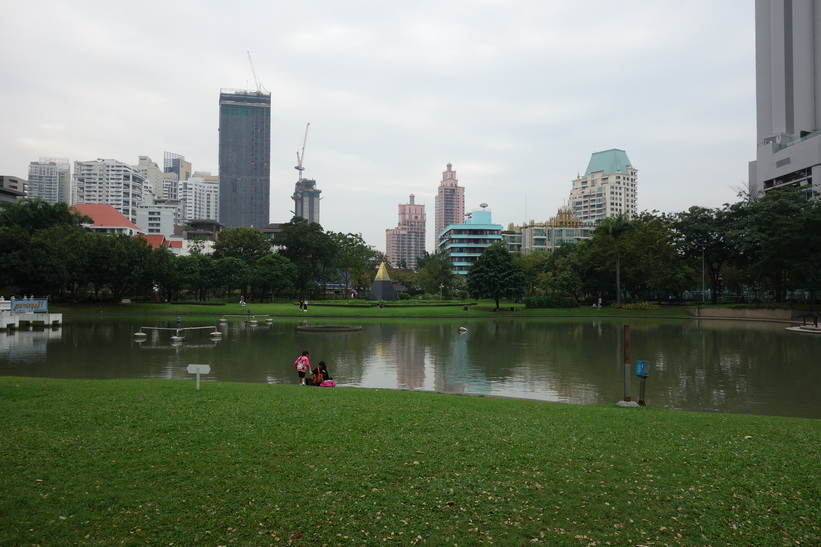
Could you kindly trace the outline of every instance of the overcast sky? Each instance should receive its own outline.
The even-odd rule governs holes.
[[[296,158],[308,121],[311,125],[305,155],[305,173],[322,190],[321,223],[326,230],[362,234],[369,245],[385,250],[385,229],[397,226],[397,208],[412,192],[426,206],[428,249],[433,250],[434,197],[447,163],[452,163],[465,194],[467,212],[487,202],[496,224],[548,220],[567,201],[574,177],[584,172],[593,151],[623,148],[638,172],[638,210],[683,211],[693,205],[720,207],[747,185],[747,164],[755,155],[754,6],[749,0],[572,0],[449,0],[401,2],[356,0],[250,1],[51,1],[3,2],[0,13],[3,44],[0,56],[0,173],[26,178],[29,163],[45,156],[84,160],[112,158],[134,165],[145,154],[162,166],[164,151],[183,154],[196,170],[218,172],[218,100],[220,88],[256,89],[248,51],[260,83],[272,94],[271,222],[287,222],[292,216]]]

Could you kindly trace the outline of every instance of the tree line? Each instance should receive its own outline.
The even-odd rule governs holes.
[[[717,208],[692,207],[676,214],[644,212],[633,218],[619,217],[602,219],[588,240],[564,243],[551,252],[509,253],[502,243],[488,248],[465,276],[454,275],[448,255],[440,251],[419,257],[417,271],[390,269],[390,277],[407,289],[404,298],[419,294],[442,298],[461,297],[488,298],[539,299],[547,305],[589,305],[600,300],[618,305],[625,301],[678,301],[688,297],[692,299],[772,300],[782,303],[799,290],[803,298],[814,299],[821,260],[821,202],[809,199],[805,189],[783,188],[754,199],[744,195],[738,202]],[[212,253],[205,253],[195,244],[190,256],[177,256],[165,248],[152,248],[144,238],[87,232],[81,225],[90,221],[62,202],[52,206],[39,200],[23,200],[0,207],[0,291],[5,294],[31,294],[61,300],[109,299],[117,302],[126,297],[164,300],[228,298],[238,293],[262,300],[280,297],[325,297],[327,285],[344,297],[350,297],[349,287],[367,291],[384,254],[367,245],[359,234],[325,232],[320,225],[295,217],[271,240],[254,228],[232,228],[221,231]]]
[[[811,198],[811,192],[802,188],[783,188],[771,191],[759,198],[742,195],[739,201],[719,208],[691,207],[687,211],[671,214],[644,212],[631,219],[622,216],[600,220],[590,239],[561,246],[553,252],[538,252],[515,258],[518,266],[525,274],[526,282],[519,288],[518,295],[538,295],[569,300],[572,305],[595,304],[599,298],[618,305],[625,299],[632,301],[679,301],[686,298],[711,301],[766,301],[785,302],[791,294],[796,299],[814,301],[821,268],[821,202]]]

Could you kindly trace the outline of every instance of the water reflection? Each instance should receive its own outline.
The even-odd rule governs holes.
[[[184,344],[171,345],[172,331],[147,330],[145,341],[136,341],[132,335],[142,326],[176,327],[175,319],[115,318],[71,318],[59,329],[0,332],[0,374],[68,378],[146,378],[191,379],[185,368],[192,363],[210,364],[212,371],[206,380],[278,383],[296,383],[293,360],[306,348],[314,362],[325,360],[339,385],[491,395],[577,403],[612,403],[623,397],[622,320],[549,319],[427,320],[356,321],[364,327],[358,332],[306,332],[295,329],[304,319],[278,319],[272,324],[251,325],[236,317],[221,325],[216,318],[185,319],[185,326],[217,325],[224,338],[212,341],[207,330],[188,331]],[[647,385],[647,402],[652,406],[678,409],[765,414],[820,418],[817,355],[821,354],[821,337],[786,332],[783,324],[743,322],[631,320],[632,362],[642,360],[654,363]],[[633,398],[638,398],[638,380],[633,377]]]

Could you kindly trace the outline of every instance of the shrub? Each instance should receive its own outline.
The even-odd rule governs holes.
[[[661,308],[656,304],[651,302],[643,301],[631,303],[622,303],[619,309],[638,311],[647,311],[658,310]],[[614,305],[613,307],[618,307]]]
[[[578,307],[578,304],[571,298],[557,296],[535,295],[536,296],[525,297],[524,302],[526,308],[573,308]]]

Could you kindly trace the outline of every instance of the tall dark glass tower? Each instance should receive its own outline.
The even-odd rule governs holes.
[[[220,93],[219,106],[219,157],[220,201],[219,222],[226,227],[249,227],[264,228],[269,222],[270,176],[270,117],[271,97],[270,92],[222,89]]]

